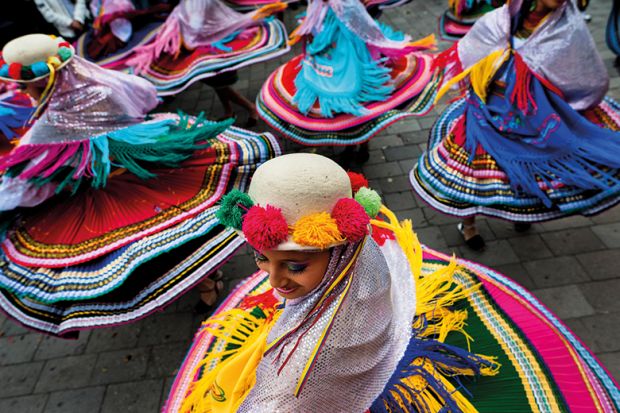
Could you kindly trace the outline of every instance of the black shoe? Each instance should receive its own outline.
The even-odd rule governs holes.
[[[468,239],[465,239],[464,228],[463,223],[459,223],[457,226],[458,231],[462,236],[465,243],[469,248],[475,251],[482,251],[485,247],[485,242],[481,235],[477,234],[472,237]]]
[[[532,226],[531,223],[523,222],[517,222],[515,223],[514,224],[514,230],[519,233],[527,232],[531,227]]]

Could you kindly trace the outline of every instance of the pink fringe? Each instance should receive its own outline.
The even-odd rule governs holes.
[[[37,159],[37,163],[22,171],[18,176],[23,179],[31,179],[37,177],[47,178],[60,168],[67,165],[75,166],[67,163],[76,155],[80,157],[80,162],[73,175],[76,179],[88,172],[87,169],[91,157],[89,140],[68,143],[41,145],[43,144],[31,145],[22,145],[15,148],[11,153],[0,159],[0,171],[4,171],[19,164]]]
[[[175,16],[171,15],[165,22],[153,43],[141,47],[136,50],[134,56],[127,60],[127,65],[133,67],[135,74],[139,74],[145,71],[155,60],[159,58],[162,52],[172,55],[176,55],[180,51],[181,45],[181,40],[180,25],[178,20]]]

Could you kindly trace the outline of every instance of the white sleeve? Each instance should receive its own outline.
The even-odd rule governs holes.
[[[89,16],[89,12],[86,5],[86,0],[77,0],[75,5],[74,14],[73,18],[83,24]]]
[[[69,17],[56,12],[50,7],[49,3],[53,3],[55,0],[35,0],[35,4],[46,21],[56,26],[60,26],[69,27],[73,20]]]

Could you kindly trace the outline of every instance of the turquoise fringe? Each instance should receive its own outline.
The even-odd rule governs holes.
[[[292,99],[301,113],[307,114],[318,99],[321,116],[332,117],[337,113],[347,113],[360,116],[368,112],[362,105],[368,102],[385,101],[393,91],[390,75],[390,69],[382,66],[383,60],[373,60],[365,43],[342,24],[330,8],[324,20],[321,32],[316,35],[306,50],[307,55],[302,64],[301,70],[295,79],[296,93]],[[319,74],[313,65],[332,71],[330,75]]]
[[[91,147],[92,151],[91,166],[94,176],[92,187],[99,188],[105,186],[112,165],[126,169],[143,180],[156,177],[142,164],[160,165],[168,167],[176,167],[190,156],[196,150],[209,146],[208,141],[227,129],[235,121],[231,119],[220,122],[205,121],[203,112],[198,116],[193,124],[189,126],[189,116],[179,112],[180,119],[178,123],[171,120],[167,120],[151,123],[142,123],[97,137],[91,140]]]

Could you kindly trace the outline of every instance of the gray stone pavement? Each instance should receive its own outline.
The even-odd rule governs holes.
[[[483,253],[474,253],[465,247],[456,229],[457,219],[439,214],[422,203],[411,190],[407,175],[424,146],[436,113],[425,117],[401,121],[370,141],[371,157],[362,170],[370,178],[372,186],[383,194],[386,204],[403,218],[412,218],[421,240],[431,247],[488,265],[507,275],[531,290],[561,318],[597,355],[616,378],[620,379],[620,301],[617,297],[620,286],[620,208],[613,209],[593,218],[573,217],[533,226],[526,234],[515,233],[510,223],[492,219],[481,219],[479,226],[489,246]],[[0,319],[0,412],[22,413],[59,412],[117,413],[122,412],[156,412],[165,400],[175,374],[203,317],[191,314],[199,295],[193,290],[161,313],[127,326],[84,332],[74,341],[60,340],[27,331],[10,320]],[[447,4],[447,0],[414,0],[408,5],[385,13],[382,20],[418,38],[436,30],[438,16]],[[592,15],[590,27],[611,75],[611,97],[620,98],[620,76],[614,66],[615,57],[604,45],[605,24],[611,5],[609,0],[593,0],[588,12]],[[192,114],[204,111],[213,119],[222,115],[213,91],[200,83],[191,87],[166,105],[168,110],[181,109]],[[236,88],[248,97],[254,97],[268,74],[293,54],[274,61],[260,64],[241,70]],[[256,269],[247,251],[243,248],[223,269],[227,278],[227,289]],[[286,151],[309,150],[283,141]],[[286,13],[287,26],[293,28],[293,16],[300,10]],[[337,150],[321,147],[321,153],[333,154]],[[269,130],[261,122],[255,130]],[[245,121],[245,114],[241,113],[240,125]]]

